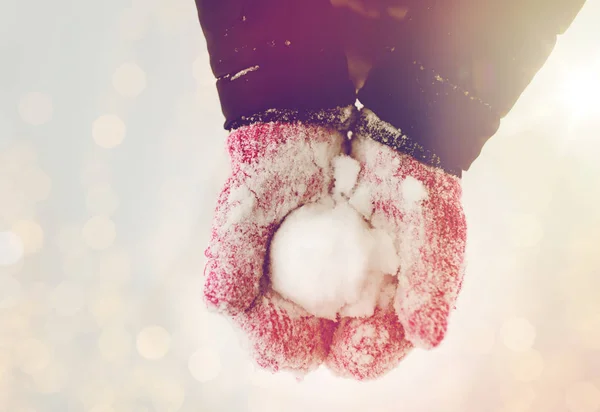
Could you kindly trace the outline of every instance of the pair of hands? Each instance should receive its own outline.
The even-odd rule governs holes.
[[[372,139],[369,133],[378,133],[377,126],[355,130],[349,155],[360,162],[361,170],[351,200],[361,205],[361,212],[376,229],[385,230],[394,241],[400,260],[400,270],[390,285],[394,298],[377,309],[371,318],[343,318],[337,322],[314,317],[295,304],[284,299],[270,288],[268,273],[268,252],[270,240],[281,222],[291,211],[329,195],[333,182],[333,159],[344,152],[347,142],[345,133],[325,126],[275,122],[259,123],[238,129],[230,134],[227,144],[231,158],[232,173],[219,196],[205,270],[205,299],[209,306],[230,317],[246,334],[257,362],[261,367],[275,371],[283,369],[306,373],[324,363],[337,374],[362,380],[376,378],[394,368],[413,347],[432,348],[440,343],[445,334],[449,315],[461,286],[466,230],[460,199],[461,195],[460,180],[439,169],[427,166]]]

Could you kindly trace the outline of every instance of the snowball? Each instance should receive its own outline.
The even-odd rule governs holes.
[[[384,274],[396,274],[398,267],[398,258],[391,238],[383,233],[373,231],[358,212],[352,208],[348,202],[341,202],[336,205],[330,199],[321,203],[307,205],[296,210],[288,216],[274,236],[271,246],[270,257],[272,287],[285,298],[297,303],[310,313],[318,317],[336,319],[337,315],[354,317],[371,316],[379,300]]]
[[[346,317],[357,317],[372,316],[377,305],[379,298],[383,281],[383,274],[374,272],[367,272],[358,300],[347,304],[339,311],[341,316]]]

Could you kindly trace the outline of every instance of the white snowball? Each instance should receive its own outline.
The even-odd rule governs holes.
[[[323,318],[336,319],[336,315],[359,317],[372,315],[378,301],[384,274],[396,275],[398,258],[392,241],[387,235],[372,231],[362,217],[346,201],[335,205],[330,201],[317,204],[311,204],[300,208],[289,215],[274,236],[271,247],[270,255],[272,288],[284,297],[300,305],[310,313]]]
[[[344,317],[359,317],[372,316],[377,305],[381,290],[383,278],[383,274],[375,272],[366,272],[365,282],[361,289],[359,299],[355,302],[346,304],[340,311],[340,315]]]

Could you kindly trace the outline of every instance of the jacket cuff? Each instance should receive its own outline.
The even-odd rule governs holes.
[[[266,59],[265,63],[255,65],[239,72],[224,76],[218,79],[217,84],[222,110],[226,118],[225,128],[229,130],[258,121],[274,118],[274,113],[284,114],[283,118],[314,119],[314,112],[353,105],[356,98],[354,86],[349,78],[346,59],[342,52],[323,50],[314,55],[308,56],[293,53],[285,54],[278,54],[276,59]]]
[[[374,138],[414,157],[424,163],[441,168],[452,174],[459,176],[463,170],[467,170],[480,153],[486,141],[495,134],[500,124],[500,115],[478,97],[463,89],[416,61],[402,62],[397,61],[392,64],[380,66],[372,70],[366,83],[358,97],[361,103],[375,115],[390,126],[373,133]]]
[[[364,107],[360,112],[359,117],[354,126],[353,131],[356,135],[368,137],[401,153],[407,154],[423,164],[442,169],[447,173],[458,177],[462,177],[462,170],[447,163],[436,153],[423,146],[423,145],[402,132],[402,130],[383,120],[374,112]]]

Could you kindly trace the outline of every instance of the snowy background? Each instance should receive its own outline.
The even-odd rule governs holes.
[[[200,298],[205,245],[216,193],[227,173],[222,119],[193,0],[134,0],[74,1],[1,0],[0,29],[0,412],[202,412],[355,411],[359,412],[483,411],[500,412],[553,411],[590,412],[600,410],[600,178],[600,0],[590,0],[559,46],[464,179],[464,202],[470,229],[468,274],[446,341],[434,352],[415,351],[398,369],[377,382],[359,383],[334,378],[324,369],[310,375],[300,384],[287,374],[272,375],[255,369],[226,321],[205,311]]]

